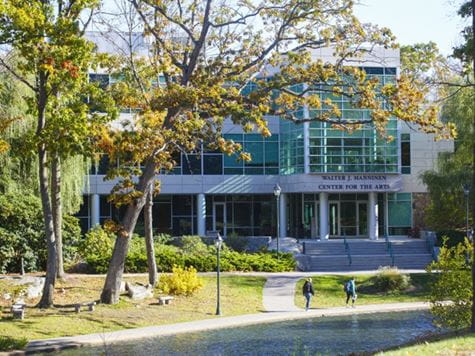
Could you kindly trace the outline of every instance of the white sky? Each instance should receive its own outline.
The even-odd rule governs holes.
[[[358,0],[361,4],[355,6],[355,13],[361,22],[368,22],[390,28],[397,38],[399,43],[405,45],[432,41],[436,43],[443,54],[449,56],[452,52],[452,47],[460,42],[460,31],[464,26],[464,21],[457,15],[457,11],[462,0]]]

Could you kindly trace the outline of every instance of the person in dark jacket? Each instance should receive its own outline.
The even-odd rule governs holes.
[[[303,294],[306,299],[306,310],[307,312],[310,306],[311,297],[314,295],[314,291],[311,278],[308,278],[305,282],[303,286]]]

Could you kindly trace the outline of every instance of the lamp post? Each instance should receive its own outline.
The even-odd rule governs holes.
[[[276,198],[277,208],[277,232],[276,236],[277,248],[277,253],[281,252],[280,251],[279,246],[280,224],[280,201],[281,187],[276,183],[273,190]]]
[[[466,199],[466,234],[467,238],[470,238],[469,233],[469,201],[470,185],[468,184],[464,184],[463,186],[465,201]]]
[[[220,251],[222,244],[223,241],[221,236],[218,231],[216,238],[215,239],[215,244],[217,252],[217,302],[216,315],[221,315],[220,302]]]

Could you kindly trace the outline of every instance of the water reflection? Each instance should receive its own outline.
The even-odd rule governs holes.
[[[439,331],[432,325],[432,320],[429,314],[424,312],[399,312],[393,313],[366,314],[347,316],[318,318],[258,325],[196,333],[191,333],[168,337],[160,337],[132,342],[108,345],[107,351],[103,348],[86,348],[75,350],[66,350],[60,355],[96,355],[105,352],[110,355],[210,355],[214,356],[229,355],[254,355],[347,354],[351,352],[373,351],[380,348],[402,344],[426,333]]]

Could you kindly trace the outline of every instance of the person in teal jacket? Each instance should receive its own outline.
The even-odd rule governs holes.
[[[345,290],[347,298],[346,299],[346,305],[348,308],[348,304],[351,296],[352,303],[352,307],[353,307],[357,297],[356,290],[355,279],[353,276],[350,280],[345,283]]]

